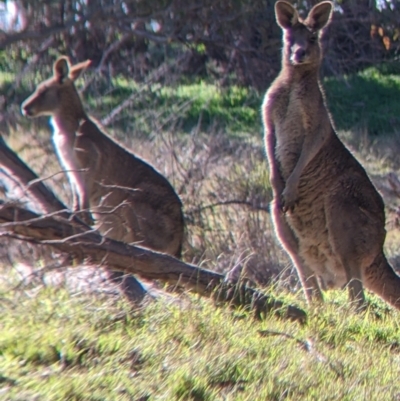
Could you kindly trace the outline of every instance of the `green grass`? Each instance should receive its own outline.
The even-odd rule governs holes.
[[[376,135],[391,134],[400,130],[400,75],[385,74],[374,68],[370,68],[357,74],[339,79],[331,77],[324,80],[323,84],[326,91],[329,107],[338,130],[366,129],[369,134]],[[158,108],[165,108],[181,117],[181,126],[185,131],[189,131],[200,123],[202,128],[207,129],[211,124],[216,124],[224,129],[229,134],[241,132],[253,135],[261,131],[260,105],[264,94],[258,94],[254,90],[232,86],[228,88],[219,88],[212,84],[204,82],[193,84],[183,84],[176,87],[164,87],[153,91],[154,99],[158,99]]]
[[[143,90],[136,84],[119,77],[115,82],[115,87],[110,89],[101,97],[89,95],[87,99],[89,105],[95,110],[98,117],[107,115],[112,109],[116,107],[125,99],[133,93],[138,93],[131,106],[127,107],[117,118],[114,128],[128,127],[145,132],[153,131],[145,119],[157,120],[160,128],[165,129],[168,124],[174,124],[178,122],[179,130],[187,133],[191,132],[194,128],[206,131],[211,127],[218,127],[228,134],[234,135],[238,133],[253,134],[260,131],[261,121],[259,113],[260,103],[260,96],[253,90],[234,86],[227,88],[219,88],[214,84],[204,82],[192,83],[182,83],[177,86],[162,86],[158,84],[154,84]],[[106,91],[101,84],[95,91]]]
[[[241,133],[248,135],[258,134],[262,131],[260,110],[263,94],[250,89],[233,86],[226,88],[218,88],[215,84],[203,82],[181,84],[173,87],[167,86],[154,85],[138,97],[136,104],[119,118],[120,123],[129,125],[132,120],[140,124],[140,115],[149,103],[153,104],[159,112],[152,115],[161,120],[166,116],[170,117],[173,113],[179,118],[179,128],[186,132],[190,132],[195,127],[199,127],[203,130],[207,130],[211,126],[217,126],[230,135],[237,135]],[[400,75],[386,74],[375,68],[370,68],[362,72],[341,78],[329,77],[323,81],[329,107],[338,130],[346,130],[362,129],[373,135],[381,135],[394,133],[400,130]],[[98,112],[98,115],[104,115],[133,92],[139,89],[136,85],[120,77],[116,82],[116,88],[100,99],[89,98],[89,101]]]
[[[160,99],[163,105],[171,104],[179,105],[185,103],[190,104],[184,117],[183,124],[184,129],[189,129],[199,123],[204,127],[208,127],[212,124],[217,124],[223,127],[228,127],[227,132],[242,132],[251,133],[259,129],[260,123],[259,109],[260,107],[260,100],[255,92],[249,89],[232,86],[228,88],[218,89],[215,85],[202,82],[196,84],[182,85],[177,88],[162,88],[160,92]]]
[[[130,95],[137,93],[132,103],[119,115],[114,123],[113,128],[127,130],[135,130],[148,135],[154,128],[154,120],[157,120],[158,128],[164,128],[171,124],[177,124],[180,131],[191,132],[194,128],[206,131],[216,127],[230,135],[258,135],[261,131],[260,107],[263,95],[252,89],[235,86],[220,88],[208,81],[181,82],[170,86],[154,84],[144,88],[124,77],[115,77],[111,83],[98,76],[84,97],[89,109],[100,119],[104,117]],[[323,83],[326,92],[328,104],[338,130],[366,129],[370,134],[379,135],[396,132],[400,129],[400,75],[386,73],[377,68],[370,68],[362,72],[341,78],[331,77],[326,78]],[[15,101],[19,102],[29,95],[38,81],[49,76],[39,77],[36,71],[27,75],[17,90]],[[14,75],[9,72],[0,72],[0,87],[2,92],[10,93]]]
[[[343,79],[327,78],[324,82],[328,103],[337,128],[339,130],[350,130],[356,128],[366,129],[371,135],[379,135],[396,132],[400,131],[400,75],[384,74],[375,68],[371,68],[351,76],[343,77]]]
[[[104,304],[104,299],[96,299],[81,295],[70,296],[65,290],[43,290],[32,297],[7,293],[2,300],[0,351],[0,398],[10,400],[136,400],[140,399],[157,400],[385,400],[396,399],[400,393],[399,374],[400,342],[399,313],[389,309],[379,300],[372,298],[369,313],[357,315],[347,304],[345,292],[332,292],[326,304],[310,311],[309,323],[305,326],[271,317],[262,322],[256,322],[248,313],[224,308],[216,308],[207,300],[184,296],[182,304],[153,303],[142,309],[131,311],[124,302]],[[301,303],[301,294],[293,299]]]

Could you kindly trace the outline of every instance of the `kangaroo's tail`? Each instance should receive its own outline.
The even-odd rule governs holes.
[[[364,286],[398,309],[400,309],[400,276],[397,275],[389,264],[383,252],[377,256],[372,264],[363,271],[363,282]]]

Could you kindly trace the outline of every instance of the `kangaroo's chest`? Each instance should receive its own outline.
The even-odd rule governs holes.
[[[274,112],[274,121],[276,140],[276,147],[275,149],[276,157],[280,165],[284,178],[287,178],[293,170],[300,156],[306,135],[311,135],[313,120],[311,105],[307,105],[302,96],[302,92],[298,90],[293,90],[284,94],[277,102]]]
[[[77,170],[81,167],[79,164],[74,147],[75,140],[73,135],[69,136],[61,132],[56,124],[51,119],[51,123],[53,127],[53,134],[52,138],[55,151],[61,165],[64,170],[71,171]]]
[[[98,148],[90,139],[86,138],[86,134],[79,132],[73,132],[69,133],[61,129],[52,118],[50,121],[53,127],[53,135],[52,139],[56,154],[63,169],[67,170],[67,174],[73,174],[88,172],[91,176],[98,175],[99,165],[101,165],[101,155]]]
[[[53,134],[52,139],[55,151],[61,167],[65,172],[74,193],[85,191],[89,191],[89,198],[92,198],[91,193],[93,190],[93,182],[94,170],[89,161],[91,159],[87,157],[82,157],[82,155],[86,155],[87,152],[82,153],[81,150],[82,146],[79,146],[79,142],[75,133],[67,133],[61,130],[55,121],[52,118],[50,121],[53,127]],[[93,154],[91,160],[96,160]]]

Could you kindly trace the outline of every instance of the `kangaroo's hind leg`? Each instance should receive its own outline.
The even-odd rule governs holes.
[[[298,240],[293,231],[287,222],[284,214],[280,209],[274,200],[271,204],[271,214],[276,234],[283,247],[290,257],[297,271],[308,302],[310,302],[314,299],[321,301],[323,301],[323,296],[316,276],[307,264],[303,260],[299,254],[299,247]]]
[[[374,213],[358,200],[356,196],[351,197],[347,194],[334,193],[327,199],[326,208],[326,216],[330,242],[333,252],[341,263],[345,271],[350,300],[355,303],[358,309],[365,309],[365,298],[363,288],[363,272],[367,266],[372,265],[377,255],[381,253],[385,234],[384,225],[378,212]]]
[[[121,291],[128,300],[133,303],[139,303],[143,300],[147,293],[146,289],[143,286],[133,275],[127,274],[123,272],[118,271],[114,271],[108,270],[107,275],[108,279],[119,287]]]

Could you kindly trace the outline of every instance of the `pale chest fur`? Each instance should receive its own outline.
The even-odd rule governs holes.
[[[50,122],[53,128],[53,136],[52,138],[56,153],[60,163],[64,170],[68,170],[67,171],[68,176],[73,175],[73,171],[79,170],[81,167],[78,161],[76,156],[75,145],[75,134],[67,134],[62,131],[55,120],[52,118]]]
[[[271,93],[267,94],[268,111],[275,135],[275,154],[282,176],[286,180],[293,170],[300,156],[306,136],[320,135],[321,120],[324,123],[321,125],[329,127],[329,121],[318,86],[314,86],[314,90],[310,91],[309,85],[300,83],[296,85],[281,86],[277,88],[272,88]]]
[[[294,94],[284,92],[276,96],[272,96],[268,99],[270,118],[273,126],[275,141],[275,156],[284,179],[287,179],[294,167],[300,155],[304,139],[305,131],[302,116],[298,107],[298,102],[293,101]]]

